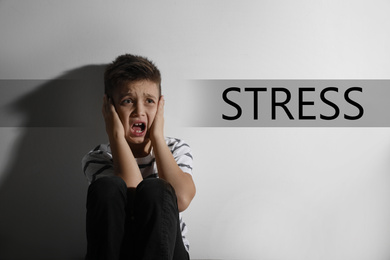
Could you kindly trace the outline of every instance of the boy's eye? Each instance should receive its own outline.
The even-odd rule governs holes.
[[[130,104],[134,102],[130,99],[126,99],[121,102],[123,104]]]
[[[154,103],[154,100],[152,99],[147,99],[147,103]]]

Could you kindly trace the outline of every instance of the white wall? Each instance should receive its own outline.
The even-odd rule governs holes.
[[[49,127],[40,117],[62,115],[99,119],[100,92],[89,85],[86,89],[93,93],[86,98],[88,113],[79,111],[85,108],[79,92],[53,93],[51,87],[53,79],[80,77],[99,84],[100,67],[92,66],[107,63],[123,52],[148,56],[156,62],[163,74],[163,88],[166,98],[166,134],[183,138],[192,146],[195,159],[194,177],[197,185],[197,196],[185,214],[193,258],[307,260],[326,259],[377,260],[390,258],[390,175],[390,136],[387,128],[191,128],[182,126],[177,114],[178,100],[192,98],[179,89],[186,79],[388,79],[390,75],[389,1],[116,1],[20,1],[2,0],[0,4],[0,79],[44,79],[50,83],[24,89],[2,90],[1,116],[5,120],[0,130],[0,229],[0,258],[24,259],[28,254],[33,259],[51,259],[59,254],[59,259],[81,259],[85,251],[84,224],[84,209],[86,186],[79,164],[82,155],[105,138],[99,122],[82,127]],[[17,107],[18,113],[6,114],[7,106]]]

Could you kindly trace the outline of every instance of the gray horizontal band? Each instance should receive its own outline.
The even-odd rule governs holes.
[[[390,80],[190,80],[185,85],[188,95],[185,99],[186,115],[183,119],[185,126],[202,127],[390,127]]]

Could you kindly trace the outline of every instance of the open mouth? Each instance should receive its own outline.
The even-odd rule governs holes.
[[[145,123],[141,122],[137,122],[133,124],[131,128],[133,132],[134,133],[138,135],[143,133],[145,131],[146,127]]]

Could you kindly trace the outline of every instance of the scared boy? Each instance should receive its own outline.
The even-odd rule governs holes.
[[[82,160],[83,170],[90,184],[87,197],[87,259],[174,259],[180,260],[189,259],[188,251],[189,245],[185,237],[186,229],[180,213],[188,207],[195,195],[195,187],[192,177],[192,154],[189,146],[180,139],[164,137],[164,98],[161,94],[161,76],[157,67],[148,58],[126,54],[118,57],[107,67],[104,75],[105,91],[102,108],[109,144],[101,144],[87,154]]]

